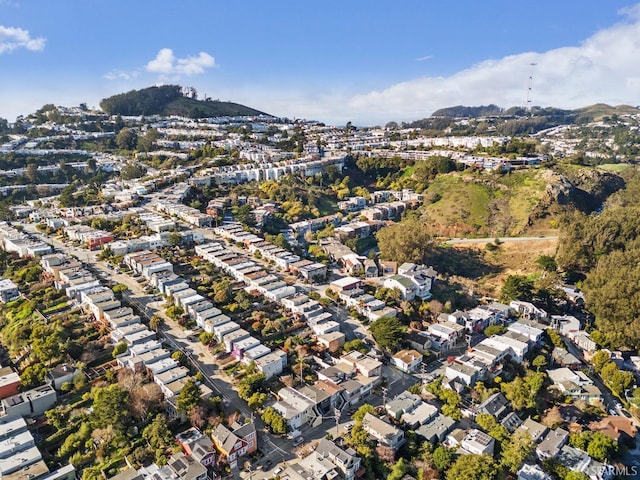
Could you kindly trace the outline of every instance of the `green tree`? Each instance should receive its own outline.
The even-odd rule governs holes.
[[[172,433],[167,426],[167,420],[164,414],[159,414],[154,417],[152,422],[143,429],[142,434],[142,438],[154,449],[164,449],[170,446],[174,443]]]
[[[137,142],[138,138],[137,134],[134,129],[128,128],[124,128],[118,132],[115,138],[116,145],[123,150],[131,150],[135,149]]]
[[[532,366],[535,367],[538,372],[546,367],[548,362],[547,361],[545,356],[543,355],[537,355],[532,361]]]
[[[625,251],[614,251],[600,258],[594,269],[589,272],[583,286],[586,304],[589,311],[594,314],[596,326],[606,337],[614,347],[626,347],[637,348],[640,344],[640,317],[637,313],[640,302],[640,247],[631,246]]]
[[[611,358],[608,352],[603,350],[599,350],[592,356],[590,360],[594,367],[597,373],[601,373],[605,365],[611,363]]]
[[[425,221],[412,217],[401,222],[382,228],[376,235],[382,258],[399,262],[399,263],[410,262],[425,264],[429,264],[434,252],[434,246],[432,238],[428,231],[428,227]]]
[[[179,411],[186,414],[191,411],[192,408],[197,405],[200,400],[202,393],[195,379],[189,378],[181,390],[176,400],[176,406]]]
[[[409,470],[409,466],[405,463],[403,458],[400,458],[394,465],[391,471],[387,477],[387,480],[401,480]]]
[[[113,358],[116,358],[117,356],[126,352],[128,348],[128,344],[124,341],[122,341],[114,346],[112,353]]]
[[[151,318],[149,322],[149,328],[156,332],[156,333],[163,327],[165,323],[163,318],[159,315],[158,314],[154,314]]]
[[[485,329],[483,333],[488,337],[490,337],[494,335],[499,335],[507,331],[507,328],[501,325],[490,325]]]
[[[547,272],[552,272],[556,271],[557,267],[555,260],[552,256],[546,255],[542,255],[536,260],[536,264],[543,270]]]
[[[364,403],[366,404],[361,405],[352,416],[352,418],[356,423],[361,424],[366,414],[369,413],[375,415],[375,409],[372,405]]]
[[[607,461],[611,461],[613,456],[618,452],[618,445],[616,441],[601,432],[594,432],[588,445],[587,450],[587,454],[593,458],[602,462]]]
[[[390,350],[394,350],[402,339],[406,328],[401,324],[399,320],[394,317],[383,317],[372,323],[369,328],[377,343],[383,348]]]
[[[434,466],[438,471],[442,473],[446,472],[453,462],[455,455],[454,450],[445,447],[440,444],[433,452],[431,455],[431,460]]]
[[[169,245],[174,246],[178,246],[182,244],[182,237],[179,233],[175,232],[173,232],[169,234],[168,241]]]
[[[176,320],[182,316],[183,314],[184,316],[184,311],[181,306],[171,305],[166,310],[166,315],[171,318],[171,319]]]
[[[256,392],[251,395],[247,401],[248,406],[253,410],[261,409],[267,399],[267,394],[259,392]]]
[[[501,301],[507,302],[513,300],[531,301],[533,297],[533,282],[526,277],[521,275],[509,275],[505,280],[502,288],[500,297]]]
[[[569,471],[565,477],[564,476],[564,480],[589,480],[590,477],[585,473],[584,472],[574,471]]]
[[[36,363],[25,368],[22,372],[20,376],[20,380],[21,386],[25,389],[29,389],[35,387],[44,383],[49,370],[43,363]]]
[[[92,409],[90,416],[91,423],[94,428],[103,428],[109,425],[119,428],[124,428],[125,419],[128,417],[128,405],[129,395],[116,384],[103,387],[98,387],[91,391],[91,396],[93,400]]]
[[[503,445],[501,455],[501,465],[509,471],[512,472],[516,472],[528,456],[530,455],[534,448],[534,443],[529,433],[525,431],[518,431],[513,436],[510,442]]]
[[[494,461],[489,455],[460,455],[447,472],[446,476],[446,480],[493,480],[498,470]]]
[[[137,149],[141,151],[148,152],[152,150],[154,142],[159,138],[158,130],[154,128],[151,128],[146,131],[144,135],[138,137],[137,142]]]

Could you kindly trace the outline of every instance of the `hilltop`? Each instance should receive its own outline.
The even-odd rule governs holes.
[[[189,96],[185,95],[182,87],[175,85],[167,85],[165,86],[155,86],[139,90],[135,90],[115,95],[104,99],[99,103],[102,110],[111,115],[177,115],[198,118],[224,116],[246,116],[267,115],[263,112],[240,104],[230,102],[224,102],[207,98],[203,100],[197,100],[197,94],[193,93]]]

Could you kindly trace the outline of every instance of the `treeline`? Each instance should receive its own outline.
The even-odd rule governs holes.
[[[140,90],[135,90],[105,98],[99,103],[102,110],[111,115],[150,115],[163,113],[165,108],[170,102],[183,96],[181,87],[176,85],[166,85],[162,86],[155,86]]]
[[[640,177],[634,172],[634,177],[629,180],[625,189],[611,196],[602,212],[589,215],[576,212],[562,219],[560,241],[556,259],[560,269],[577,278],[584,278],[582,285],[587,309],[595,316],[595,325],[599,334],[592,336],[608,347],[637,349],[640,345],[640,268]]]

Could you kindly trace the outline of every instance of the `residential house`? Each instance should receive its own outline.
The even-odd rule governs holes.
[[[392,365],[396,366],[400,370],[406,373],[410,373],[416,371],[418,367],[422,364],[423,354],[415,350],[401,350],[392,356],[390,361]]]
[[[574,371],[568,368],[562,367],[563,368],[552,369],[547,371],[550,380],[554,383],[554,387],[560,391],[563,395],[571,397],[575,400],[580,399],[590,403],[602,400],[602,393],[589,377],[581,371]]]
[[[594,432],[598,431],[611,438],[620,444],[624,444],[630,448],[634,448],[636,444],[636,434],[637,430],[634,423],[628,418],[621,416],[607,416],[596,422],[591,422],[588,427],[590,431]]]
[[[546,433],[536,447],[536,453],[539,459],[542,461],[548,458],[555,458],[558,454],[563,446],[567,443],[569,436],[569,432],[561,428],[547,431]]]
[[[438,414],[425,424],[419,426],[415,431],[419,435],[429,442],[434,444],[443,442],[447,435],[452,429],[456,422],[451,418],[441,414]]]
[[[341,477],[345,480],[353,480],[358,477],[363,473],[361,467],[361,460],[353,449],[349,448],[345,449],[339,447],[331,441],[321,437],[315,449],[315,453],[319,455],[323,458],[331,461],[341,473]]]
[[[0,302],[5,303],[9,302],[19,297],[20,293],[17,287],[14,282],[9,279],[0,278]]]
[[[237,468],[238,464],[238,459],[243,456],[248,455],[256,451],[257,447],[257,431],[253,422],[248,422],[241,425],[235,422],[230,428],[221,423],[216,426],[210,435],[216,449],[222,457],[224,457],[231,468]]]
[[[460,445],[463,450],[472,454],[481,455],[486,454],[491,456],[493,453],[495,444],[495,440],[487,434],[477,429],[471,429],[464,436]]]
[[[396,452],[405,442],[404,431],[369,413],[366,413],[363,419],[362,424],[363,429],[370,435],[380,444],[391,448]]]
[[[411,348],[416,350],[421,353],[427,353],[431,347],[431,341],[427,333],[416,330],[409,329],[404,336],[404,340]]]
[[[498,420],[500,420],[508,414],[510,410],[510,403],[501,392],[496,392],[490,396],[478,406],[475,412],[476,415],[482,413],[492,415]]]
[[[10,367],[9,366],[0,368],[0,400],[11,396],[18,395],[21,384],[20,378],[19,374]]]

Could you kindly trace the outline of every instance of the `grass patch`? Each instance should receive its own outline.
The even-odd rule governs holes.
[[[617,164],[602,164],[597,167],[601,169],[610,172],[621,172],[627,170],[630,166],[629,164],[621,163]]]
[[[42,313],[46,315],[47,314],[53,313],[66,308],[70,305],[68,301],[63,301],[65,302],[62,302],[47,308],[42,311]]]
[[[322,195],[317,201],[317,206],[320,216],[325,216],[330,215],[336,213],[337,209],[337,203],[326,196]]]

